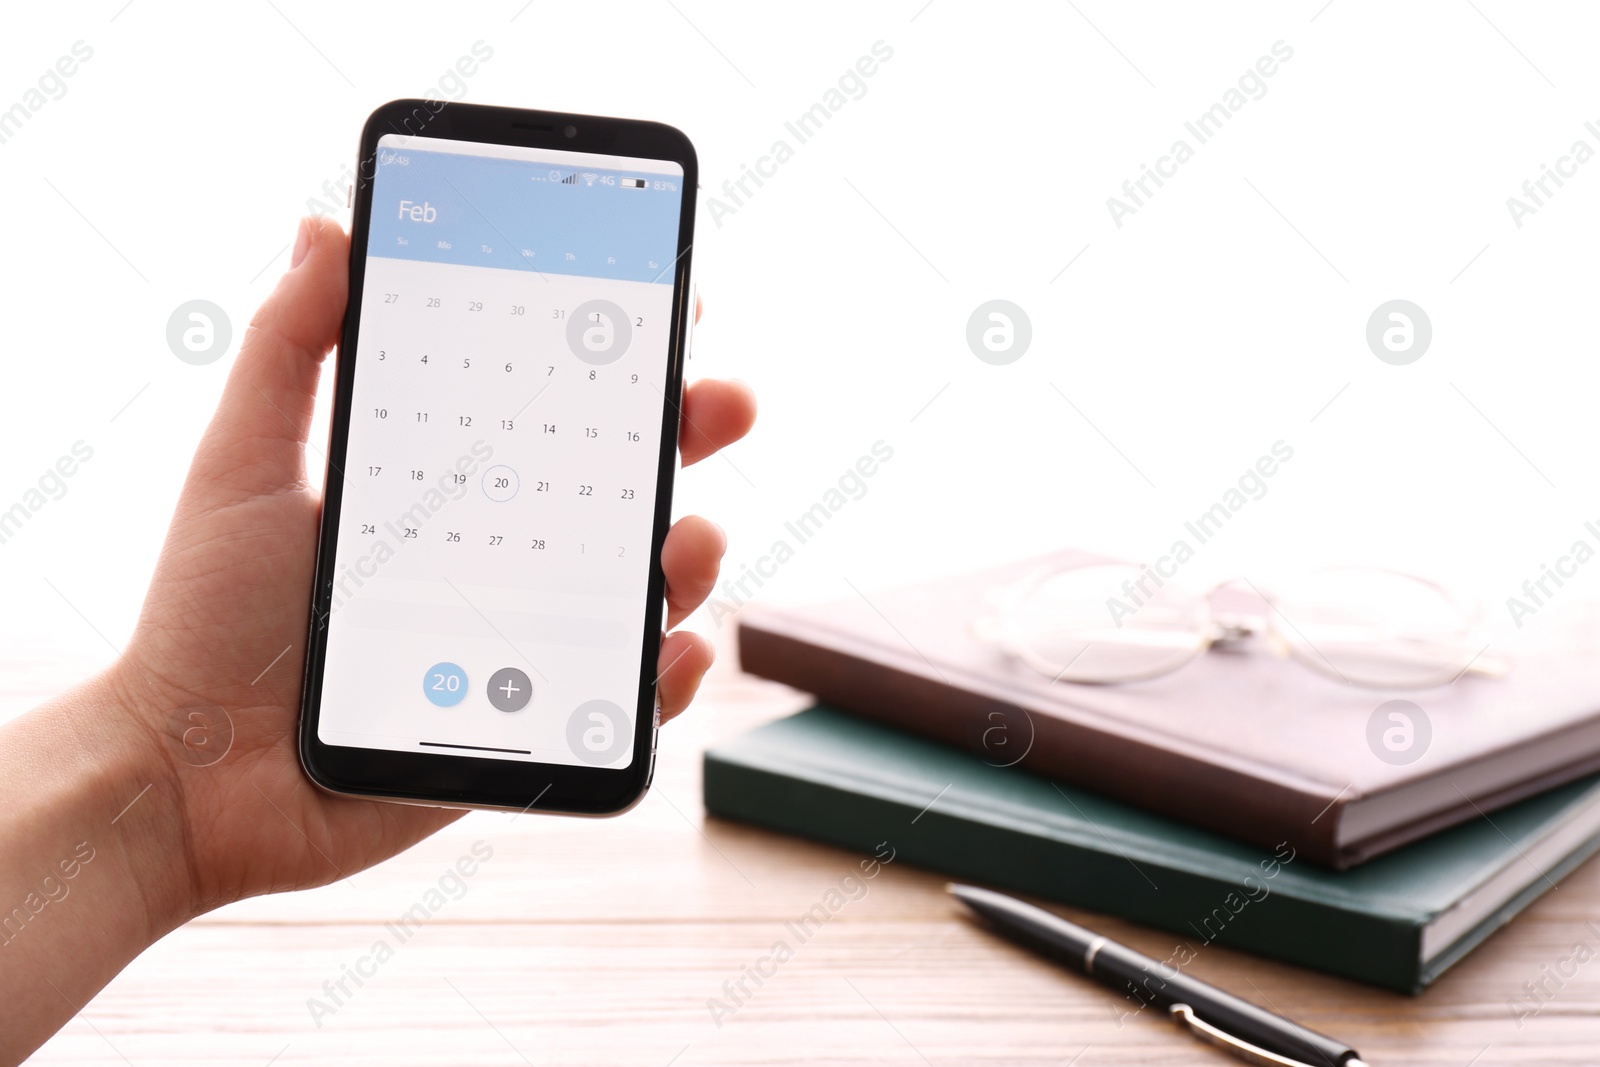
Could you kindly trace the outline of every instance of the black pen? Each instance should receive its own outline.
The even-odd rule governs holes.
[[[1110,988],[1124,990],[1140,1002],[1161,1008],[1199,1039],[1211,1043],[1253,1063],[1297,1067],[1366,1067],[1353,1048],[1185,975],[1175,967],[1161,963],[1045,911],[1004,894],[966,885],[947,884],[946,889],[1002,935],[1051,959],[1079,970]]]

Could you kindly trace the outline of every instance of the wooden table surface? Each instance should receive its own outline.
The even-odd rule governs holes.
[[[803,705],[797,694],[718,668],[691,714],[664,733],[656,785],[641,806],[620,819],[599,821],[476,813],[387,864],[322,890],[247,901],[200,918],[148,951],[33,1058],[37,1064],[267,1064],[336,1063],[518,1065],[880,1064],[997,1065],[1227,1064],[1236,1061],[1196,1043],[1152,1013],[1121,1018],[1128,1002],[994,939],[961,917],[936,874],[893,863],[803,945],[783,927],[857,869],[861,856],[704,816],[699,789],[699,755],[704,746]],[[1583,965],[1562,964],[1578,942],[1600,951],[1584,921],[1600,918],[1600,866],[1591,861],[1418,998],[1408,998],[1209,945],[1187,971],[1352,1043],[1372,1065],[1600,1064],[1600,955]],[[0,717],[19,711],[80,674],[90,663],[45,642],[38,648],[12,645],[0,657]],[[1059,910],[1159,958],[1171,951],[1171,936],[1103,916]],[[782,938],[795,954],[736,1001],[725,991]],[[444,875],[475,847],[492,851],[473,876],[456,883]],[[421,901],[433,912],[403,940],[386,927]],[[1542,981],[1542,1008],[1518,1021],[1507,1003]],[[323,987],[342,978],[351,995],[336,1004]]]

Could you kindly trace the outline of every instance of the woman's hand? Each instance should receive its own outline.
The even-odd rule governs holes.
[[[246,896],[320,885],[376,864],[442,827],[461,812],[330,796],[312,785],[298,766],[296,736],[320,502],[307,482],[305,451],[320,367],[338,337],[347,297],[348,239],[330,220],[305,220],[301,226],[289,271],[257,314],[234,363],[221,401],[195,456],[133,638],[117,663],[99,678],[0,730],[0,756],[7,769],[0,799],[7,820],[32,818],[31,827],[0,824],[0,891],[20,895],[85,841],[96,859],[79,863],[70,884],[81,892],[44,908],[2,946],[0,987],[0,1002],[8,1002],[0,1059],[37,1044],[144,946],[198,913]],[[669,627],[680,623],[712,590],[726,542],[718,526],[691,516],[674,524],[661,554],[668,585]],[[680,448],[685,466],[744,436],[754,420],[754,397],[737,383],[701,381],[685,390]],[[664,720],[686,708],[713,658],[710,643],[694,633],[673,632],[661,646],[659,692]],[[20,978],[33,967],[52,981],[23,990]]]

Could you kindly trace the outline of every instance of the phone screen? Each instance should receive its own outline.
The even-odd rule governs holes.
[[[675,162],[389,134],[378,139],[346,449],[336,536],[324,572],[332,587],[316,736],[326,745],[622,769],[633,759],[661,464],[683,171]]]

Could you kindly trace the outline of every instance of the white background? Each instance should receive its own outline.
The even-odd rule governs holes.
[[[1518,230],[1505,200],[1565,151],[1599,113],[1591,10],[1501,3],[1168,5],[931,3],[767,5],[646,2],[342,6],[286,1],[219,5],[110,1],[14,11],[0,44],[0,107],[8,106],[80,38],[95,54],[0,152],[7,315],[0,507],[8,507],[79,438],[95,456],[0,554],[0,594],[12,628],[95,661],[126,639],[186,468],[232,358],[193,368],[167,350],[164,324],[178,303],[204,297],[229,310],[236,339],[284,266],[298,215],[351,164],[361,120],[381,100],[425,93],[481,38],[495,52],[457,95],[470,101],[643,117],[679,125],[699,147],[703,185],[695,268],[707,304],[690,371],[744,378],[762,397],[761,422],[749,441],[681,477],[677,509],[710,514],[730,532],[730,570],[755,561],[878,439],[893,447],[893,461],[760,591],[779,600],[837,596],[1068,545],[1151,559],[1279,438],[1296,456],[1192,564],[1192,580],[1324,562],[1373,562],[1411,568],[1476,590],[1504,616],[1504,600],[1600,517],[1592,482],[1594,229],[1600,162],[1589,164]],[[1105,204],[1280,39],[1295,55],[1151,202],[1117,229]],[[1433,319],[1432,349],[1406,368],[1380,363],[1363,341],[1368,314],[1393,297],[1417,301]],[[964,343],[967,315],[992,297],[1018,302],[1032,318],[1033,347],[1009,367],[980,363]],[[785,129],[881,39],[894,55],[809,143],[797,146]],[[745,205],[713,224],[705,200],[783,136],[797,151]],[[1564,598],[1600,589],[1599,565],[1570,583]]]
[[[729,570],[754,563],[878,440],[894,458],[758,592],[779,600],[838,597],[1071,545],[1138,559],[1157,556],[1279,439],[1295,456],[1184,571],[1189,582],[1338,561],[1409,567],[1478,593],[1503,620],[1506,600],[1600,518],[1594,476],[1597,159],[1517,229],[1505,201],[1560,156],[1600,113],[1593,7],[1464,0],[1399,5],[1359,0],[1240,4],[990,3],[950,0],[778,5],[671,0],[336,5],[297,0],[182,5],[152,0],[8,9],[0,45],[0,110],[10,106],[79,39],[95,54],[0,152],[5,367],[0,405],[0,512],[81,438],[95,455],[0,553],[0,715],[17,712],[60,682],[64,665],[102,663],[127,639],[187,466],[232,359],[194,368],[167,349],[166,320],[179,303],[204,298],[228,309],[236,341],[287,261],[297,217],[353,164],[359,126],[376,103],[433,89],[479,39],[495,52],[455,95],[470,101],[657,119],[683,128],[699,148],[704,190],[694,264],[707,309],[690,373],[743,377],[761,395],[762,415],[752,438],[680,477],[677,510],[705,512],[729,530]],[[187,1012],[151,1011],[145,993],[173,974],[175,992],[260,978],[201,950],[217,926],[168,939],[120,985],[129,1015],[184,1026],[259,1063],[291,1037],[299,1057],[372,1036],[388,1055],[421,1054],[400,1018],[476,1019],[439,988],[438,975],[482,968],[482,955],[448,946],[395,964],[413,992],[368,994],[318,1040],[301,1002],[363,950],[366,934],[334,930],[312,949],[273,956],[266,973],[290,969],[275,995],[246,992],[271,1034],[245,1033],[205,995]],[[543,909],[581,869],[606,886],[638,877],[602,824],[572,823],[526,819],[528,865],[487,877],[451,918]],[[232,916],[398,915],[486,823],[470,818],[366,883],[235,905]],[[1295,53],[1212,141],[1119,230],[1105,205],[1281,39]],[[1417,302],[1432,317],[1433,347],[1410,367],[1380,363],[1364,342],[1373,308],[1396,297]],[[996,297],[1020,304],[1032,318],[1033,347],[1008,367],[980,363],[964,340],[972,309]],[[881,39],[894,54],[806,145],[784,130]],[[787,137],[795,157],[718,227],[704,198]],[[91,1056],[171,1059],[117,1024],[114,1047],[80,1025],[61,1039]],[[673,992],[671,1025],[703,1041],[699,998],[716,991],[720,972]],[[631,818],[679,829],[696,799],[659,790]],[[762,885],[800,913],[824,888],[811,871]],[[702,860],[733,882],[722,856],[667,853],[660,885],[683,884]],[[1599,561],[1560,591],[1565,604],[1600,592]],[[546,879],[546,840],[565,831],[571,862]],[[614,1003],[587,984],[573,991],[596,1019]],[[595,1041],[596,1026],[546,1028],[572,1044]]]

